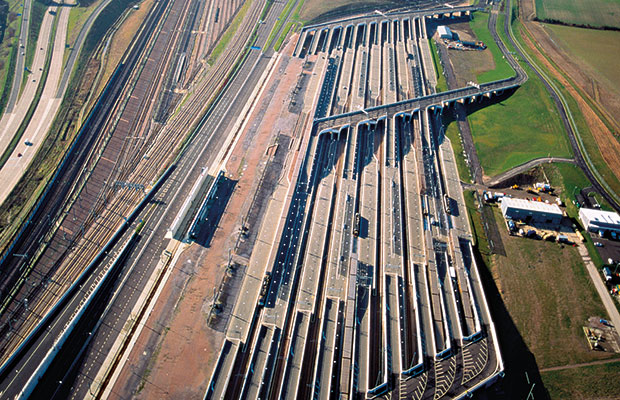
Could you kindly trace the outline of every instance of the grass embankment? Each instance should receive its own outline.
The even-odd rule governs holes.
[[[544,71],[564,98],[566,102],[566,106],[572,114],[576,129],[576,135],[581,138],[580,146],[587,154],[590,160],[590,164],[600,175],[604,181],[611,189],[614,193],[620,193],[620,180],[610,167],[607,162],[590,128],[578,103],[563,83],[559,82],[550,72],[547,68],[543,68],[540,62],[536,61]],[[532,38],[527,35],[518,21],[514,21],[513,28],[516,37],[522,46],[532,58],[537,59],[530,47],[526,44],[524,39],[526,38],[533,43]],[[575,94],[580,96],[588,102],[587,98],[568,76],[551,60],[545,56],[545,60],[553,66],[571,86]],[[597,113],[601,120],[605,123],[605,117]],[[590,107],[596,112],[597,107],[590,104]],[[604,149],[610,153],[615,148]],[[607,158],[610,162],[617,162],[617,160],[610,160],[609,154]],[[545,53],[535,44],[538,50],[543,54]],[[609,138],[609,140],[617,140],[617,138]]]
[[[80,31],[89,17],[96,8],[103,0],[97,0],[89,2],[80,1],[77,6],[71,8],[67,28],[66,50],[63,59],[63,64],[66,64],[68,58],[72,47],[74,46]]]
[[[143,0],[140,4],[139,10],[130,10],[126,19],[118,22],[116,30],[112,35],[107,52],[104,57],[104,64],[95,94],[95,98],[99,95],[125,53],[136,33],[154,5],[155,0]]]
[[[576,0],[535,0],[536,8],[536,16],[538,20],[581,26],[602,28],[603,27],[620,28],[620,20],[617,15],[620,15],[620,2],[616,0],[590,0],[586,1]]]
[[[288,0],[287,4],[285,5],[269,35],[265,45],[265,50],[271,47],[273,41],[283,25],[287,19],[287,18],[296,2],[296,0]]]
[[[435,71],[437,78],[436,92],[442,92],[448,90],[446,78],[445,78],[443,69],[436,44],[433,38],[428,39],[431,50]]]
[[[300,13],[304,4],[304,0],[299,0],[298,4],[289,20],[286,25],[282,33],[274,45],[274,50],[279,51],[284,41],[288,35],[291,30],[294,32],[298,30],[303,24],[300,18]]]
[[[2,40],[0,42],[0,116],[6,108],[15,70],[15,63],[18,52],[18,39],[22,18],[19,14],[23,11],[22,2],[19,0],[0,0],[0,37]]]
[[[35,205],[44,188],[72,141],[80,125],[80,121],[77,118],[92,87],[92,83],[100,62],[97,58],[92,58],[104,35],[122,13],[135,3],[122,0],[113,0],[100,14],[88,35],[78,59],[65,96],[48,134],[30,166],[7,199],[0,210],[0,247],[4,248]]]
[[[445,134],[450,141],[454,153],[460,180],[464,182],[470,182],[471,180],[470,170],[464,156],[464,150],[457,122],[452,118],[447,117],[445,116],[451,113],[444,113],[443,124],[445,128]]]
[[[511,95],[501,97],[488,106],[482,105],[469,106],[471,113],[469,120],[479,158],[486,175],[493,176],[535,158],[548,156],[571,157],[572,153],[558,110],[542,82],[526,64],[521,62],[530,79]],[[498,20],[498,33],[504,42],[509,43],[503,32],[504,16]]]
[[[27,43],[25,54],[25,68],[31,69],[38,40],[41,25],[48,8],[48,5],[45,0],[33,0],[32,3]],[[26,81],[27,83],[28,75],[25,71],[22,83],[22,88]]]
[[[230,25],[226,30],[216,45],[207,61],[207,62],[211,67],[213,65],[219,56],[225,49],[228,45],[230,41],[233,37],[236,31],[250,8],[251,2],[245,2],[239,10],[237,14]]]
[[[498,80],[509,78],[515,75],[515,72],[503,55],[497,44],[489,31],[488,26],[489,14],[485,12],[472,13],[473,17],[470,22],[470,26],[477,39],[484,42],[493,57],[495,68],[492,70],[481,73],[477,76],[478,83],[486,83]],[[503,20],[498,20],[498,26],[503,26]]]
[[[620,370],[620,361],[606,364],[587,366],[576,368],[552,371],[545,371],[541,373],[547,389],[552,399],[572,400],[591,399],[617,399],[620,392],[620,379],[618,379],[618,374]],[[566,386],[566,382],[570,382],[570,385]]]

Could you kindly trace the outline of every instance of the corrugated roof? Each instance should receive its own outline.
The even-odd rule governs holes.
[[[502,210],[506,207],[516,208],[521,209],[560,215],[562,215],[562,211],[557,204],[547,204],[543,202],[532,201],[521,199],[504,197],[502,200]]]
[[[590,221],[603,222],[607,224],[618,225],[620,226],[620,216],[618,213],[594,209],[580,208],[580,214],[582,214]]]
[[[448,36],[452,35],[452,34],[449,28],[446,26],[440,25],[437,29],[440,36],[448,35]]]

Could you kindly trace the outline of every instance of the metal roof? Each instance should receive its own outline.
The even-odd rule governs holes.
[[[440,36],[451,36],[452,34],[450,28],[446,27],[448,26],[440,25],[442,26],[438,26],[437,30]]]
[[[546,213],[548,214],[563,215],[561,210],[557,204],[549,204],[542,202],[534,201],[530,201],[522,199],[504,197],[502,200],[502,204],[501,206],[502,210],[506,210],[506,208],[514,208],[533,211]]]
[[[597,223],[595,222],[604,223],[610,225],[616,225],[620,226],[620,216],[618,213],[594,209],[580,208],[580,215],[583,215],[591,223]]]

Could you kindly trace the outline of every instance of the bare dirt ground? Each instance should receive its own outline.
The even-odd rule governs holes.
[[[481,73],[495,69],[495,65],[492,54],[490,50],[480,51],[472,51],[446,50],[449,57],[449,61],[454,71],[457,82],[457,87],[465,87],[469,81],[477,82],[477,76]],[[460,39],[465,41],[472,40],[476,38],[470,27],[468,22],[454,24],[450,24],[450,29],[458,33]],[[441,40],[437,45],[446,47]]]
[[[595,82],[594,78],[585,74],[584,69],[580,66],[556,45],[539,23],[532,21],[534,13],[534,5],[532,0],[521,0],[520,4],[523,16],[522,23],[535,39],[538,45],[542,47],[547,55],[568,74],[576,85],[589,96],[592,101],[600,105],[599,110],[604,112],[605,109],[609,110],[608,117],[620,115],[620,99],[600,85]],[[616,177],[620,177],[620,143],[614,133],[608,128],[584,99],[559,71],[546,60],[529,40],[525,37],[526,44],[535,52],[537,57],[576,100],[604,159]],[[612,118],[608,118],[617,125],[619,120]],[[617,128],[615,134],[619,134]]]
[[[193,276],[188,279],[175,271],[177,279],[170,279],[159,299],[166,299],[158,304],[146,323],[148,327],[165,327],[162,335],[154,330],[144,330],[130,356],[128,364],[132,366],[123,371],[112,392],[124,396],[144,399],[159,398],[197,398],[203,396],[213,367],[218,357],[224,333],[210,328],[206,319],[213,291],[224,274],[228,258],[228,249],[234,248],[241,222],[247,212],[255,181],[259,179],[260,167],[269,156],[267,150],[277,134],[291,134],[299,115],[288,112],[289,96],[296,83],[298,74],[302,67],[300,59],[290,59],[284,71],[277,70],[265,87],[269,88],[280,82],[272,96],[269,90],[265,91],[235,147],[226,167],[229,178],[238,182],[208,249],[194,243],[180,258],[174,269],[185,270],[184,265],[193,264]],[[144,363],[148,357],[146,372],[136,372],[134,366]],[[160,320],[172,306],[174,310],[171,320]],[[283,60],[292,54],[294,46],[290,45],[284,50]],[[282,110],[278,112],[261,113],[261,104],[268,105],[269,110]],[[282,63],[275,68],[282,69]]]

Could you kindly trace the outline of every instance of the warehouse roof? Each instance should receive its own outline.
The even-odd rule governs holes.
[[[534,201],[530,201],[522,199],[504,197],[502,200],[502,209],[511,208],[515,208],[533,211],[542,212],[549,214],[563,215],[560,209],[557,204],[547,204],[543,202]]]
[[[440,36],[450,36],[452,35],[451,31],[447,26],[441,25],[442,26],[438,26],[437,30]]]
[[[616,225],[620,226],[620,216],[618,213],[594,209],[580,208],[580,214],[584,216],[592,223],[596,222],[603,223],[610,225]]]

